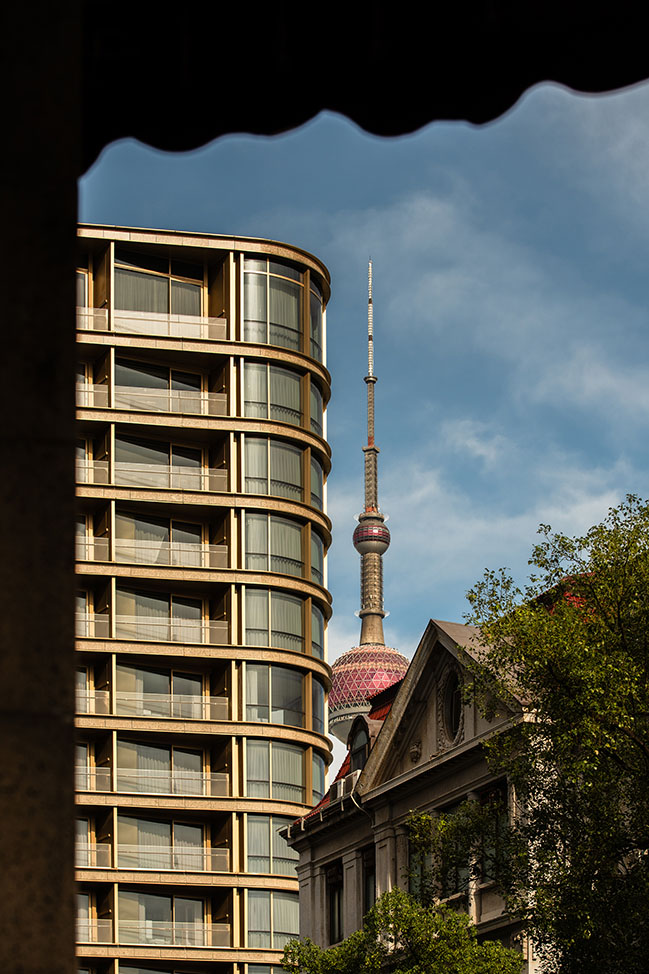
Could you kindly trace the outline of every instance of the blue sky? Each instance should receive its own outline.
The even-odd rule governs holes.
[[[579,96],[555,86],[541,86],[528,93],[506,117],[482,129],[459,123],[436,123],[411,136],[389,141],[366,135],[345,119],[326,113],[295,132],[273,139],[233,135],[189,154],[165,154],[128,139],[110,146],[80,184],[81,221],[259,236],[288,241],[319,255],[332,271],[333,294],[328,311],[328,363],[334,382],[328,422],[334,464],[329,483],[329,511],[335,529],[328,570],[335,611],[329,638],[331,660],[358,641],[359,562],[350,539],[362,499],[367,258],[374,259],[378,444],[380,448],[380,502],[389,517],[393,543],[385,558],[386,641],[411,656],[430,617],[460,621],[467,607],[464,593],[488,568],[509,567],[522,580],[540,521],[574,534],[596,522],[629,491],[648,497],[649,343],[649,86],[596,98]]]

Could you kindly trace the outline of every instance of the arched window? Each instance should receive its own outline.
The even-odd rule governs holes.
[[[361,726],[355,733],[352,739],[351,746],[351,771],[361,770],[366,763],[369,752],[369,737],[366,729]]]

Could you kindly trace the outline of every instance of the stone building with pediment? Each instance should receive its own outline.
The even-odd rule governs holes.
[[[407,821],[412,810],[449,811],[468,798],[484,802],[498,789],[511,803],[507,782],[491,773],[485,760],[484,741],[508,728],[523,711],[501,706],[498,713],[488,720],[474,702],[465,702],[462,692],[468,658],[477,659],[482,649],[476,628],[431,619],[404,679],[370,699],[370,712],[355,717],[348,735],[348,753],[338,775],[320,804],[286,831],[290,845],[299,852],[300,934],[323,946],[334,945],[361,927],[364,915],[379,895],[397,886],[407,888],[409,857]],[[493,881],[474,863],[449,878],[446,903],[467,912],[476,925],[479,938],[497,939],[524,952],[526,974],[536,971],[536,964],[519,922],[509,917]]]

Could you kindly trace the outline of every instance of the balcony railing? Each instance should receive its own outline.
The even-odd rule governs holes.
[[[114,543],[115,547],[115,561],[134,564],[153,564],[171,566],[222,568],[228,568],[228,548],[226,544],[211,545],[198,543],[154,542],[116,538]],[[111,561],[109,539],[105,537],[95,538],[80,537],[76,538],[76,558],[80,561]]]
[[[75,787],[77,791],[104,792],[108,792],[112,790],[111,768],[107,767],[101,767],[89,768],[77,767],[75,770]]]
[[[113,921],[109,918],[92,919],[84,918],[77,918],[76,925],[77,940],[81,943],[100,943],[104,944],[113,942]]]
[[[83,843],[77,842],[75,846],[75,865],[79,868],[110,868],[111,864],[111,846],[107,843]]]
[[[117,791],[124,793],[228,797],[230,785],[228,772],[209,772],[182,770],[154,770],[117,768]]]
[[[136,639],[193,643],[206,643],[216,645],[224,645],[228,643],[229,629],[228,623],[222,620],[188,619],[165,617],[160,618],[130,615],[115,615],[114,636],[119,639]]]
[[[109,614],[97,614],[78,612],[76,616],[76,637],[81,638],[100,638],[135,639],[169,642],[199,643],[215,645],[227,645],[229,638],[229,625],[227,621],[203,619],[179,619],[171,617],[153,617],[129,615],[115,615],[112,634]]]
[[[106,308],[99,308],[77,307],[76,311],[77,327],[80,330],[93,330],[104,331],[108,330],[108,312]]]
[[[213,544],[166,542],[156,542],[115,538],[115,561],[138,564],[154,564],[174,566],[220,568],[228,568],[228,547],[224,544]]]
[[[93,690],[77,689],[76,694],[76,708],[78,713],[106,715],[110,714],[110,693],[106,690]]]
[[[148,920],[130,920],[120,919],[119,928],[119,944],[197,946],[229,947],[231,943],[230,925],[226,923],[214,923]]]
[[[107,408],[109,404],[108,384],[92,384],[78,383],[76,387],[76,404],[80,407],[86,407]]]
[[[115,310],[113,316],[113,327],[115,332],[148,336],[184,338],[199,340],[223,340],[227,338],[227,321],[221,318],[119,310]],[[107,309],[77,307],[77,328],[81,330],[109,331],[109,321]]]
[[[196,848],[182,848],[147,845],[123,844],[118,845],[118,869],[145,869],[208,872],[228,872],[230,867],[230,851],[226,848],[206,849],[202,847]]]
[[[115,692],[115,706],[111,708],[109,690],[90,690],[78,689],[76,693],[76,708],[78,713],[106,715],[113,713],[120,716],[137,716],[208,720],[227,720],[229,716],[229,703],[227,696],[205,696],[174,694],[135,693]]]
[[[146,464],[115,462],[112,484],[123,486],[147,487],[180,490],[223,492],[228,491],[228,471],[223,468],[193,468],[185,466],[158,464]],[[109,484],[110,480],[109,462],[105,460],[77,460],[76,468],[77,474],[77,482],[82,483]]]
[[[227,720],[229,715],[228,697],[223,696],[211,696],[201,697],[194,695],[142,693],[134,694],[116,691],[115,713],[119,715],[208,720]]]
[[[137,411],[144,411],[219,416],[225,416],[227,412],[227,395],[223,393],[180,390],[154,389],[143,387],[117,386],[114,393],[114,407]]]

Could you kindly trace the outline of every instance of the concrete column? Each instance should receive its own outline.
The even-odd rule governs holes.
[[[376,898],[398,885],[396,871],[396,852],[395,831],[392,826],[385,826],[376,832],[375,837],[376,872]]]
[[[314,900],[315,895],[314,868],[312,862],[308,862],[297,866],[297,872],[299,884],[299,929],[301,938],[307,937],[316,940],[314,928],[315,907]]]
[[[408,890],[409,882],[409,877],[408,873],[409,865],[409,851],[408,834],[407,829],[403,826],[398,826],[395,830],[396,885],[405,890]]]
[[[313,909],[312,920],[312,938],[316,944],[322,947],[328,946],[328,935],[327,922],[328,912],[327,895],[326,874],[323,867],[315,867],[313,880],[314,884]]]
[[[84,48],[81,37],[82,11],[78,0],[63,0],[55,4],[10,4],[3,9],[4,91],[1,213],[3,228],[0,258],[0,314],[3,330],[0,364],[0,398],[2,474],[0,484],[0,686],[4,689],[0,723],[0,967],[5,972],[69,974],[74,971],[73,772],[74,421],[76,182],[79,172],[81,117],[80,70]]]
[[[362,857],[358,849],[344,855],[342,859],[343,871],[343,934],[345,938],[361,928],[363,915],[363,890]]]

